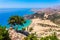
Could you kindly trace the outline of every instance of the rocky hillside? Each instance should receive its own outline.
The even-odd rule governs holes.
[[[42,19],[46,19],[50,20],[55,23],[59,25],[60,25],[60,8],[56,8],[58,7],[54,8],[47,8],[39,9],[35,9],[31,10],[35,13],[34,14],[25,16],[25,18],[30,19],[38,18]]]
[[[48,15],[59,14],[60,14],[60,8],[56,7],[54,8],[48,8],[36,9],[34,9],[30,10],[34,12],[34,14],[25,16],[25,18],[31,19],[37,17],[43,18],[45,14]]]

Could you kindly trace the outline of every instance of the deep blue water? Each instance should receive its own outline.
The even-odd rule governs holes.
[[[7,24],[8,26],[8,20],[10,16],[15,15],[22,16],[26,15],[30,15],[34,13],[30,10],[32,9],[26,8],[0,8],[0,25],[6,26]],[[29,24],[29,21],[28,22]]]

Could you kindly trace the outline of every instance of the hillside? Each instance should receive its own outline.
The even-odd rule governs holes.
[[[60,23],[59,19],[60,21],[60,7],[59,10],[56,6],[56,8],[47,8],[41,9],[35,10],[37,9],[31,10],[35,13],[34,14],[25,16],[25,18],[30,19],[38,18],[43,19],[51,20],[53,22],[59,24]]]

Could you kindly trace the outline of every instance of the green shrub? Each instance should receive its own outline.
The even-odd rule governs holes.
[[[31,34],[26,37],[25,36],[25,40],[38,40],[34,33]]]
[[[25,31],[25,28],[22,28],[23,31]]]
[[[41,37],[40,40],[59,40],[57,37],[55,31],[53,34],[45,37]],[[36,33],[33,33],[31,34],[26,37],[25,36],[25,40],[39,40],[37,36],[36,37]]]
[[[3,26],[0,26],[0,40],[10,40],[8,32],[9,31],[5,29],[7,28]]]
[[[54,34],[53,34],[49,36],[43,37],[39,40],[59,40],[57,37],[55,31]]]
[[[32,26],[29,30],[31,32],[33,30]]]

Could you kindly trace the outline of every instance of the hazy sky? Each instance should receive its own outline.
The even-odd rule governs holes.
[[[42,8],[49,7],[56,6],[60,5],[60,0],[0,0],[0,8]]]

